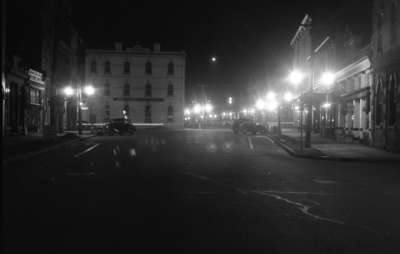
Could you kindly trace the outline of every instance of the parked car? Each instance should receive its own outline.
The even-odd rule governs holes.
[[[242,132],[246,133],[250,133],[254,135],[259,134],[265,134],[266,132],[266,128],[262,125],[258,123],[252,122],[246,122],[241,125]]]
[[[83,121],[80,121],[82,130],[91,130],[91,124],[89,122],[85,121],[81,120]],[[77,121],[76,123],[76,127],[78,130],[79,126],[79,121]]]
[[[232,126],[232,128],[235,134],[237,134],[241,132],[245,134],[246,134],[250,133],[254,135],[259,134],[265,134],[267,131],[266,127],[249,119],[237,119],[239,120],[235,120]]]
[[[116,119],[112,119],[104,126],[105,130],[104,132],[109,135],[122,135],[126,133],[130,134],[134,134],[136,132],[136,128],[130,120],[123,118],[114,118]]]

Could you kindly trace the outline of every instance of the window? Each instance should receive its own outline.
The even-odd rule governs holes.
[[[95,61],[92,61],[90,67],[90,72],[93,73],[97,73],[97,65]]]
[[[111,65],[109,61],[106,61],[104,65],[104,73],[109,74],[111,73]]]
[[[146,105],[145,108],[145,122],[147,123],[151,123],[152,121],[151,117],[152,119],[151,105]]]
[[[398,19],[397,12],[397,4],[396,2],[392,2],[391,7],[391,15],[390,20],[391,18],[391,25],[390,23],[391,29],[391,41],[393,47],[396,44],[397,40],[397,29],[396,29],[398,24],[397,24]]]
[[[41,91],[38,89],[34,88],[30,88],[30,104],[39,105],[41,104]]]
[[[148,74],[152,74],[152,63],[148,61],[145,66],[145,73]]]
[[[377,42],[377,49],[378,53],[382,53],[383,49],[383,43],[382,28],[384,20],[384,5],[383,2],[379,8],[377,15],[377,37],[378,35]]]
[[[127,82],[124,86],[123,93],[124,96],[130,96],[130,86]]]
[[[174,111],[172,106],[170,105],[168,108],[167,117],[167,121],[169,122],[173,122],[174,118]]]
[[[125,62],[124,65],[124,71],[123,69],[124,74],[129,74],[130,72],[130,63],[129,62]]]
[[[173,84],[171,83],[169,84],[168,85],[167,92],[167,96],[173,96],[174,90],[173,91],[174,87],[173,89]]]
[[[104,96],[110,96],[110,85],[107,81],[104,85]]]
[[[94,113],[90,113],[89,115],[89,119],[90,123],[96,123],[97,119],[96,114]]]
[[[151,97],[152,95],[152,87],[150,83],[147,83],[145,87],[145,96],[147,97]]]
[[[173,75],[174,73],[174,64],[171,62],[169,62],[168,65],[168,72],[167,70],[168,75]]]
[[[105,112],[104,117],[104,121],[109,121],[110,117],[110,106],[108,102],[106,102],[104,108],[104,114]]]

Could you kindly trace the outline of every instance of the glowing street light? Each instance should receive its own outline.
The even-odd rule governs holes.
[[[228,104],[231,105],[233,104],[233,99],[234,98],[230,97],[228,99]]]
[[[273,101],[276,100],[276,93],[272,91],[271,91],[267,93],[267,96],[266,96],[269,101]]]
[[[208,103],[204,105],[204,109],[206,113],[209,113],[213,111],[213,106],[209,103]]]
[[[279,104],[277,101],[272,101],[268,102],[265,106],[266,110],[272,112],[276,110],[278,108]]]
[[[63,93],[68,97],[70,97],[74,95],[75,93],[75,89],[70,86],[68,86],[63,89]]]
[[[304,78],[304,74],[301,71],[297,70],[293,70],[289,75],[289,76],[288,80],[294,85],[298,85],[302,82]]]
[[[216,56],[212,56],[211,58],[211,62],[215,63],[217,60]]]
[[[326,103],[322,105],[323,108],[328,109],[331,107],[331,103],[327,103],[329,102]]]
[[[193,111],[196,115],[197,114],[201,113],[202,109],[202,106],[200,104],[196,104],[195,106],[194,104]]]
[[[261,99],[258,99],[256,103],[256,105],[255,105],[258,110],[263,110],[265,106],[265,102]]]
[[[326,86],[329,86],[333,84],[335,81],[335,74],[329,71],[324,72],[321,76],[321,80],[320,78],[321,85],[322,84]]]
[[[88,85],[84,87],[84,93],[89,96],[94,95],[95,91],[95,88],[93,86],[89,85]]]
[[[290,92],[286,92],[284,95],[284,100],[287,102],[289,102],[293,100],[293,94]]]

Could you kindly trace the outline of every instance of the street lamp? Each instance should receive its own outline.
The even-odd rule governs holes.
[[[74,88],[71,86],[67,86],[63,88],[62,91],[65,96],[64,101],[64,111],[63,124],[64,130],[68,128],[68,114],[67,116],[68,108],[68,98],[72,97],[75,93],[76,92]]]
[[[328,109],[331,107],[331,103],[327,102],[328,103],[324,103],[322,106],[323,108]]]
[[[258,99],[256,102],[256,105],[255,105],[258,110],[263,110],[265,107],[265,103],[262,99]]]
[[[65,96],[70,97],[74,95],[75,91],[75,89],[70,86],[68,86],[64,88],[63,91],[64,95],[67,95]]]
[[[293,94],[290,92],[286,92],[284,95],[284,100],[287,102],[291,102],[293,99]]]
[[[95,88],[94,87],[90,85],[86,85],[84,88],[84,93],[89,96],[90,96],[94,95],[95,91]]]
[[[288,79],[291,84],[292,82],[292,84],[297,86],[298,85],[302,82],[305,76],[304,73],[299,70],[293,70],[289,75]]]
[[[204,111],[207,113],[209,113],[213,111],[213,106],[209,103],[208,103],[204,105]]]
[[[184,111],[184,115],[190,115],[191,113],[190,109],[188,108],[187,107]]]
[[[82,98],[82,87],[78,85],[77,90],[70,86],[67,86],[62,89],[62,91],[66,97],[69,97],[76,96],[77,100],[76,99],[77,103],[78,123],[78,133],[82,135],[81,111],[84,104],[83,105]],[[95,94],[95,88],[91,85],[87,85],[83,87],[83,92],[88,96],[91,96]],[[67,112],[67,102],[65,99],[65,112]]]
[[[320,81],[322,85],[328,86],[332,85],[335,81],[335,74],[329,71],[325,71],[327,72],[322,73]]]
[[[268,92],[266,97],[267,99],[267,100],[271,101],[276,100],[276,93],[272,91],[271,91],[269,92]]]
[[[199,104],[195,104],[193,108],[193,112],[196,114],[197,114],[201,113],[202,109],[202,106]]]

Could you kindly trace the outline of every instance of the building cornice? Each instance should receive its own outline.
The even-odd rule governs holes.
[[[340,82],[358,73],[371,69],[371,62],[369,57],[368,56],[364,56],[342,69],[338,71],[335,75],[337,82]]]

